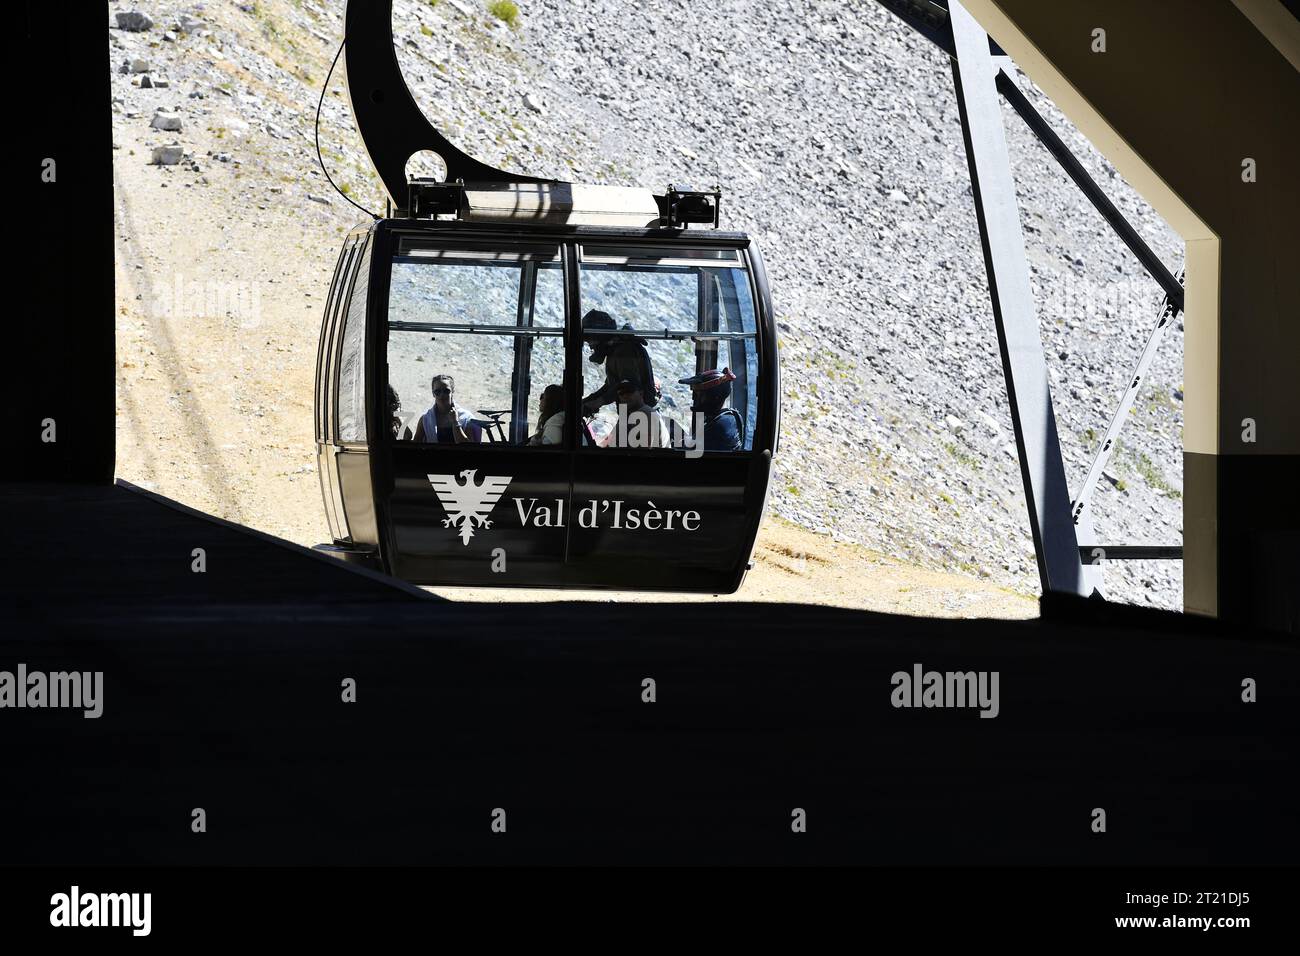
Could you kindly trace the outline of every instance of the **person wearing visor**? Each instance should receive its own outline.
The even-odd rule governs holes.
[[[605,368],[605,382],[599,389],[582,400],[582,414],[590,416],[616,400],[618,383],[626,380],[637,383],[649,383],[654,381],[652,365],[645,340],[637,336],[608,334],[618,330],[617,323],[608,313],[600,310],[590,310],[582,319],[583,337],[586,344],[591,347],[590,361]],[[643,395],[645,404],[651,407],[657,404],[657,396],[652,393]],[[624,325],[623,331],[632,331],[631,325]]]
[[[733,408],[725,407],[731,395],[731,383],[737,376],[728,368],[708,370],[694,376],[679,379],[679,383],[690,387],[692,391],[692,424],[698,429],[698,416],[702,416],[704,451],[716,451],[731,452],[743,450],[746,425],[743,416]]]

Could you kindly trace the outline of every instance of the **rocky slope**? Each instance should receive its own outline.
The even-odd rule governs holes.
[[[724,225],[756,236],[767,259],[783,347],[784,428],[773,509],[782,517],[916,564],[964,571],[1030,593],[1037,584],[949,68],[941,54],[874,3],[643,0],[638,3],[525,0],[512,27],[476,0],[396,1],[394,33],[407,80],[428,116],[464,150],[491,164],[556,178],[627,185],[722,184]],[[320,540],[310,453],[311,376],[319,311],[340,236],[361,217],[319,174],[312,140],[316,101],[341,37],[341,1],[109,3],[108,68],[113,69],[119,243],[120,474],[174,482],[178,496],[298,540]],[[1159,291],[1009,109],[1005,117],[1071,489],[1078,487],[1157,311]],[[1182,335],[1180,324],[1166,340],[1094,504],[1098,536],[1117,543],[1180,541]],[[1168,266],[1181,265],[1181,241],[1022,75],[1022,86]],[[350,118],[340,69],[328,86],[320,128],[325,160],[338,184],[363,207],[383,208]],[[1170,607],[1181,605],[1179,565],[1141,561],[1107,569],[1113,598]],[[210,292],[202,307],[160,309],[179,278]],[[224,344],[216,355],[183,346],[200,331]],[[156,148],[176,144],[176,165],[151,165]],[[134,27],[118,29],[116,14],[144,13]]]

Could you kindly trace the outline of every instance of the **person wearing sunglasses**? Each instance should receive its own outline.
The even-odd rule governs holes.
[[[416,427],[414,441],[429,443],[478,443],[481,439],[481,426],[474,422],[469,413],[457,407],[454,401],[454,379],[451,375],[442,374],[433,376],[431,382],[434,403],[421,417]]]

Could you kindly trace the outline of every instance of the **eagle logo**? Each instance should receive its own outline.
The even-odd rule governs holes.
[[[427,475],[447,515],[443,521],[444,527],[459,527],[461,540],[466,547],[474,534],[473,527],[490,528],[491,522],[488,516],[509,485],[511,477],[486,476],[479,485],[475,483],[476,469],[465,469],[458,474],[465,482],[458,482],[456,475]]]

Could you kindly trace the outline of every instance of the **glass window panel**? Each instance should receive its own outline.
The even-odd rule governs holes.
[[[718,318],[717,306],[709,306],[720,289],[732,294],[731,312],[738,312],[737,297],[748,300],[752,320],[752,309],[747,274],[737,249],[699,250],[648,247],[584,246],[582,254],[584,311],[595,308],[612,315],[620,326],[630,325],[633,329],[651,334],[669,330],[680,331],[718,328],[709,322]],[[714,293],[702,291],[712,285]]]
[[[437,250],[440,256],[421,259],[399,256],[394,258],[389,296],[389,323],[415,323],[488,327],[516,326],[519,320],[520,286],[526,263],[537,267],[539,272],[560,278],[559,311],[549,307],[540,310],[534,324],[563,329],[562,281],[557,253],[553,249],[549,258],[503,257],[498,261],[487,260],[477,253],[475,258],[451,258],[447,250]]]
[[[371,258],[371,247],[368,240],[357,269],[342,335],[339,364],[338,421],[339,441],[344,442],[365,442],[367,437],[365,406],[365,328]]]
[[[584,358],[601,358],[601,362],[583,361],[584,409],[593,438],[600,447],[659,447],[665,432],[672,447],[684,447],[689,435],[705,435],[705,451],[751,450],[757,408],[758,372],[756,321],[748,274],[741,266],[681,265],[695,253],[673,249],[654,261],[645,250],[611,247],[584,247],[581,275],[582,315],[594,310],[607,313],[616,328],[599,333],[584,332]],[[720,390],[698,395],[680,381],[710,370],[729,368],[736,378]],[[649,408],[639,411],[634,393],[624,400],[617,394],[620,380],[642,383],[640,398]],[[731,393],[721,404],[707,400]],[[721,251],[737,258],[734,250]]]
[[[563,337],[547,335],[522,336],[452,332],[430,333],[393,331],[389,340],[389,380],[400,401],[401,440],[413,440],[417,434],[437,443],[436,425],[450,422],[450,416],[431,414],[438,397],[433,393],[435,376],[439,387],[450,387],[449,403],[456,408],[464,436],[473,441],[520,445],[556,443],[553,422],[551,442],[529,441],[538,434],[539,401],[546,385],[563,385],[564,357]],[[516,363],[526,356],[525,381],[516,388]],[[423,420],[424,429],[416,429]]]
[[[318,440],[333,440],[328,432],[327,409],[329,376],[332,372],[331,352],[335,333],[335,314],[340,306],[354,253],[355,243],[349,240],[345,245],[338,262],[323,320],[321,336],[318,347],[317,388],[315,404],[316,432]]]
[[[557,252],[553,246],[545,254],[502,255],[491,261],[480,251],[433,249],[423,260],[410,255],[424,250],[406,249],[394,260],[389,312],[388,373],[399,407],[393,415],[395,436],[400,440],[440,443],[463,440],[524,446],[563,445],[565,433],[562,414],[564,371],[564,278]]]

